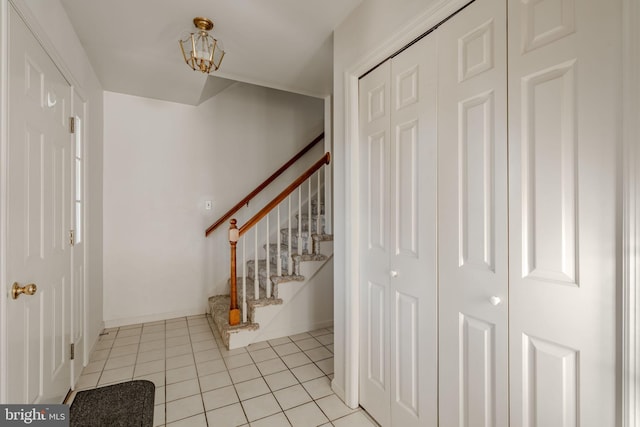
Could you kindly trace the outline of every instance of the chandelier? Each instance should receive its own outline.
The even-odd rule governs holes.
[[[179,42],[184,59],[188,66],[203,73],[209,74],[212,70],[215,71],[219,68],[225,53],[221,46],[223,44],[208,34],[213,29],[214,25],[210,19],[202,17],[196,17],[193,21],[197,31],[192,33],[184,39]]]

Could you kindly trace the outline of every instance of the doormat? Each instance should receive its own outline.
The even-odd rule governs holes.
[[[97,426],[95,427],[110,426],[127,427],[132,426],[149,427],[153,426],[155,387],[154,383],[146,380],[135,380],[104,387],[78,392],[73,401],[70,410],[70,426],[74,427]]]

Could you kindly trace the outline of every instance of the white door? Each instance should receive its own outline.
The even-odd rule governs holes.
[[[32,283],[37,285],[37,292],[31,296],[23,294],[16,299],[9,299],[7,306],[8,363],[8,403],[38,403],[61,402],[70,386],[69,339],[70,250],[69,241],[71,197],[70,139],[69,128],[70,87],[58,70],[15,11],[10,6],[9,37],[9,115],[8,176],[8,238],[7,273],[10,288],[14,281],[23,286]]]
[[[505,427],[509,426],[508,373],[508,291],[507,148],[506,5],[505,0],[477,0],[438,29],[439,68],[438,91],[438,138],[439,344],[439,418],[441,426]]]
[[[72,372],[72,389],[79,377],[83,368],[85,343],[84,342],[84,297],[85,293],[84,284],[85,271],[84,267],[85,231],[84,213],[85,209],[85,196],[84,192],[85,184],[85,136],[84,121],[86,104],[78,94],[74,92],[73,103],[74,118],[72,156],[73,181],[72,200],[73,234],[74,245],[72,251],[72,284],[70,301],[72,306],[71,313],[71,342],[73,347]]]
[[[391,256],[389,228],[390,222],[389,191],[390,157],[390,62],[388,60],[359,81],[360,153],[360,205],[361,209],[360,222],[360,367],[359,379],[360,403],[382,426],[390,426],[390,339],[389,264]]]
[[[361,79],[360,86],[361,220],[360,227],[361,245],[361,315],[360,402],[383,426],[437,426],[437,335],[436,214],[436,84],[437,68],[432,59],[436,54],[436,39],[427,37]]]
[[[616,379],[618,330],[616,326],[618,231],[617,161],[620,133],[620,51],[620,2],[593,0],[541,0],[509,3],[509,57],[510,275],[510,349],[511,425],[526,427],[618,426],[616,396],[620,394]]]

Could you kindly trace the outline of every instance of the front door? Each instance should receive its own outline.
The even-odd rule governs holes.
[[[22,294],[15,299],[10,297],[7,304],[8,368],[8,403],[53,403],[62,401],[70,385],[69,340],[70,320],[68,303],[71,279],[70,271],[71,255],[69,240],[71,209],[71,160],[69,126],[70,86],[14,9],[10,7],[9,36],[9,115],[8,174],[8,240],[7,271],[9,296],[14,282],[21,288],[33,283],[38,287],[34,295]]]

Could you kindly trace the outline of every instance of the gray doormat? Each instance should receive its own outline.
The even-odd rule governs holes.
[[[136,380],[79,392],[73,401],[70,410],[70,427],[100,426],[129,427],[129,426],[152,427],[153,421],[155,386],[152,382],[145,380]]]

